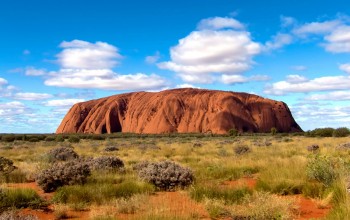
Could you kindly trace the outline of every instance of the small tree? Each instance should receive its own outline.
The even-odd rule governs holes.
[[[228,131],[229,136],[234,137],[236,137],[238,134],[238,130],[235,129],[233,128]]]
[[[346,137],[350,135],[350,130],[348,128],[344,127],[342,127],[335,129],[333,132],[333,137]]]
[[[275,135],[277,133],[277,129],[274,127],[272,127],[270,133],[272,134],[270,135]]]

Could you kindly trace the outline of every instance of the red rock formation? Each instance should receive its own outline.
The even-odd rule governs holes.
[[[157,92],[137,92],[117,95],[75,104],[66,115],[55,133],[107,133],[120,132],[143,133],[170,133],[174,132],[183,133],[189,133],[194,132],[223,134],[233,128],[245,132],[269,132],[273,126],[280,132],[295,132],[302,131],[298,124],[294,120],[288,107],[285,103],[263,98],[259,96],[245,93],[240,93],[221,91],[198,89],[176,89]]]

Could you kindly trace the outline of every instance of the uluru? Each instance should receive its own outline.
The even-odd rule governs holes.
[[[272,128],[276,128],[278,132],[298,132],[302,130],[293,117],[288,107],[284,102],[272,100],[251,94],[226,91],[187,88],[183,89],[178,89],[166,90],[159,92],[137,92],[121,94],[75,104],[71,108],[65,116],[57,129],[56,133],[93,133],[98,134],[119,132],[142,133],[150,134],[171,133],[204,133],[225,134],[231,129],[235,129],[241,132],[270,132]]]

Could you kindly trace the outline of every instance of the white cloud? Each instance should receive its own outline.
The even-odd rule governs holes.
[[[112,45],[102,42],[91,43],[86,41],[78,40],[72,40],[74,41],[67,42],[65,41],[60,44],[60,47],[63,48],[63,51],[57,55],[60,64],[62,68],[73,69],[106,69],[113,68],[117,63],[116,59],[122,58],[117,48]]]
[[[244,30],[233,30],[232,28],[241,26],[234,25],[237,21],[233,19],[225,18],[211,18],[205,19],[200,22],[198,31],[194,31],[184,38],[179,40],[179,44],[170,49],[171,61],[159,63],[158,67],[162,69],[168,69],[177,73],[186,82],[195,83],[197,79],[201,81],[197,83],[210,83],[213,79],[212,74],[224,74],[228,75],[241,74],[251,68],[253,63],[252,58],[261,52],[262,46],[251,39],[250,33]]]
[[[296,20],[295,18],[286,16],[280,16],[281,26],[283,27],[287,27],[295,25],[297,21]]]
[[[346,63],[348,64],[341,64],[339,67],[339,69],[345,72],[350,74],[350,63]]]
[[[281,48],[286,45],[288,45],[292,43],[293,39],[292,35],[289,34],[279,33],[277,35],[273,36],[272,40],[267,42],[264,49],[268,51],[273,50],[275,50]]]
[[[191,84],[179,84],[181,85],[177,85],[176,88],[198,88],[198,89],[201,87],[197,87]]]
[[[153,64],[157,62],[160,58],[160,53],[158,50],[154,55],[150,56],[146,56],[145,61],[145,62],[149,64]]]
[[[44,75],[46,74],[46,70],[44,69],[39,69],[32,67],[26,67],[25,71],[25,75],[30,76],[39,76]]]
[[[337,28],[333,31],[329,35],[325,36],[326,43],[324,45],[325,49],[330,52],[337,53],[349,53],[350,51],[350,26],[345,26],[345,25]]]
[[[283,95],[289,93],[302,93],[318,91],[322,91],[343,90],[350,89],[350,76],[329,76],[321,77],[310,80],[306,80],[306,78],[301,76],[295,75],[296,77],[292,78],[297,81],[291,81],[291,77],[285,81],[276,82],[269,86],[265,87],[264,93],[268,94],[277,95]],[[300,77],[301,81],[298,81]]]
[[[331,105],[320,105],[319,103],[315,103],[313,100],[308,103],[301,103],[298,105],[290,106],[292,112],[294,117],[301,127],[306,130],[311,129],[325,127],[349,127],[350,117],[350,108],[348,107],[334,105],[334,103]]]
[[[113,90],[145,90],[158,89],[167,86],[168,83],[161,77],[154,74],[148,75],[143,73],[129,74],[121,74],[115,73],[112,69],[117,63],[116,59],[123,57],[118,53],[118,49],[115,47],[106,43],[100,42],[92,43],[79,40],[74,40],[70,42],[64,42],[60,45],[63,49],[63,51],[57,55],[61,68],[59,71],[53,71],[49,73],[49,77],[45,80],[44,84],[48,86],[52,86],[72,88],[96,89]]]
[[[225,84],[231,84],[244,83],[254,81],[265,81],[270,80],[270,77],[265,75],[257,75],[249,77],[247,77],[240,75],[224,75],[226,74],[222,75],[221,82]]]
[[[53,107],[69,107],[75,104],[80,102],[84,102],[86,100],[82,99],[60,99],[56,100],[50,100],[46,102],[42,103],[46,106]]]
[[[27,108],[23,103],[16,101],[12,101],[14,102],[0,103],[0,116],[3,117],[8,116],[6,117],[22,114],[28,113]]]
[[[0,78],[0,86],[2,86],[8,84],[8,81],[6,79],[2,78]]]
[[[295,74],[297,75],[287,75],[286,78],[286,82],[293,84],[298,83],[308,82],[307,81],[309,80],[304,76],[299,75]]]
[[[336,28],[341,25],[342,25],[342,21],[337,19],[335,20],[320,22],[315,22],[307,23],[295,28],[293,31],[293,33],[299,36],[306,36],[312,34],[327,34],[331,32]]]
[[[12,97],[13,99],[20,100],[32,101],[48,99],[54,97],[50,94],[44,93],[15,93]]]
[[[337,91],[324,94],[317,94],[311,95],[305,98],[307,100],[319,101],[322,100],[339,101],[350,100],[350,90],[348,91]]]
[[[148,75],[141,73],[124,75],[120,75],[116,73],[109,69],[92,70],[82,69],[63,69],[58,72],[51,73],[51,77],[44,82],[45,85],[52,86],[74,88],[94,88],[108,90],[144,90],[160,88],[166,86],[167,82],[159,76],[154,74]]]
[[[232,18],[224,17],[212,17],[214,18],[209,18],[201,20],[197,26],[197,29],[202,30],[218,30],[226,28],[235,29],[243,29],[245,28],[243,24],[237,20]]]

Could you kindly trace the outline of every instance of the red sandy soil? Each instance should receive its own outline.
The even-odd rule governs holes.
[[[303,197],[302,195],[296,195],[294,196],[289,196],[295,198],[299,207],[299,210],[298,210],[300,213],[298,217],[297,218],[298,220],[313,219],[324,218],[328,214],[331,209],[330,205],[322,209],[317,207],[317,203],[311,199]]]
[[[257,180],[255,177],[243,177],[243,178],[236,180],[222,182],[222,186],[236,188],[240,187],[244,187],[244,186],[248,187],[248,188],[253,190],[256,186]]]

